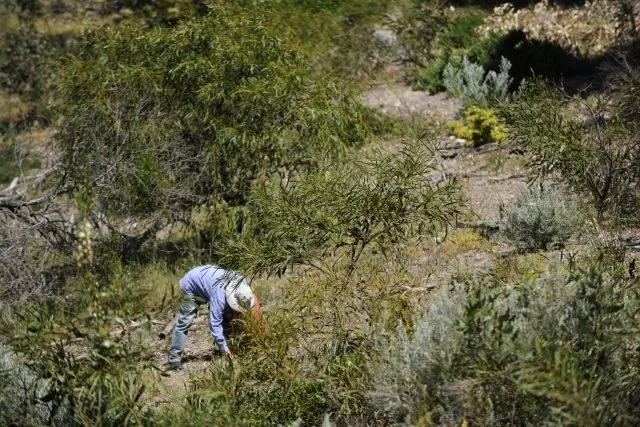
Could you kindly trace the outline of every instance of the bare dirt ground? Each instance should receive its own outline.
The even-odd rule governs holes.
[[[415,91],[412,88],[401,83],[396,83],[392,85],[381,84],[372,88],[363,94],[362,99],[363,103],[384,113],[404,119],[410,119],[415,115],[436,117],[446,120],[453,120],[456,114],[462,106],[461,101],[455,98],[450,97],[445,93],[439,93],[432,95],[423,91]]]

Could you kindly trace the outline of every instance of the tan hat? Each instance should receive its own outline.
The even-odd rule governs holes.
[[[235,311],[243,313],[248,311],[255,305],[255,299],[249,283],[244,279],[241,278],[230,282],[225,288],[227,302],[231,308]]]

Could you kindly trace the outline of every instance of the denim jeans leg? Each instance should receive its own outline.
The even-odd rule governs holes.
[[[181,292],[181,298],[182,302],[173,335],[169,352],[169,363],[180,362],[182,356],[188,333],[188,331],[197,313],[198,305],[194,296]]]

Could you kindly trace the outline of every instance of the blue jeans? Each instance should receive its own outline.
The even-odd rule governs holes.
[[[190,327],[197,314],[198,306],[207,303],[205,299],[191,295],[181,289],[181,304],[173,334],[169,354],[169,363],[176,363],[181,361],[181,356],[182,356],[188,333]]]

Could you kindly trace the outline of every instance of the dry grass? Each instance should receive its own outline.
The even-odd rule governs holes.
[[[179,295],[178,282],[183,275],[179,272],[172,271],[163,264],[154,263],[142,267],[138,274],[138,279],[131,285],[138,286],[143,292],[144,300],[140,302],[142,308],[147,312],[161,310],[168,308],[174,309],[177,305]]]
[[[46,37],[73,36],[79,36],[83,34],[83,32],[90,28],[95,28],[98,23],[85,20],[77,20],[70,17],[55,17],[51,18],[46,18],[38,19],[35,23],[35,28]]]
[[[442,244],[442,249],[446,256],[450,257],[454,257],[459,254],[471,251],[488,251],[491,247],[491,243],[482,236],[473,230],[468,228],[454,231]]]

